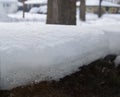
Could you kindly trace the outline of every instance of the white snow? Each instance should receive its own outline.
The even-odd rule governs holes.
[[[28,0],[24,2],[26,3],[24,4],[47,4],[47,0]]]
[[[86,14],[86,22],[81,22],[79,19],[79,13],[77,10],[77,17],[76,15],[77,19],[77,25],[87,25],[85,24],[90,25],[92,24],[96,25],[111,24],[116,24],[116,22],[120,22],[120,14],[105,14],[101,17],[103,18],[97,18],[99,17],[95,14],[89,13]],[[18,21],[36,21],[41,22],[45,24],[46,22],[46,14],[41,14],[29,13],[25,13],[25,17],[23,20],[22,15],[22,11],[19,12],[15,13],[17,14],[10,14],[8,15],[9,17],[14,19]],[[44,9],[48,9],[44,6],[45,8],[41,8],[40,6],[40,9],[42,9],[41,12],[46,12],[46,10]]]
[[[120,38],[120,23],[107,25],[91,26],[70,26],[47,25],[39,23],[34,22],[36,23],[30,22],[26,23],[20,22],[22,23],[0,23],[0,55],[1,77],[1,88],[4,89],[8,89],[21,85],[27,84],[33,81],[51,80],[52,79],[58,80],[60,78],[72,73],[73,72],[77,71],[78,67],[91,62],[108,54],[113,53],[119,54],[120,52],[120,48],[119,44]]]
[[[120,65],[120,55],[118,56],[117,57],[114,62],[115,62],[116,66]]]
[[[40,22],[45,24],[46,22],[46,14],[39,14],[29,13],[25,13],[25,17],[24,19],[22,15],[23,13],[24,12],[20,11],[15,14],[9,14],[8,16],[11,18],[15,19],[17,21],[35,21]]]
[[[46,14],[47,12],[47,6],[40,6],[39,9],[40,9],[39,12],[40,13]]]
[[[31,8],[29,12],[32,13],[36,13],[40,10],[39,9],[38,7],[35,7]]]
[[[19,8],[21,6],[22,8],[23,4],[24,3],[19,2],[18,3]]]
[[[42,6],[38,7],[32,7],[29,12],[32,13],[37,13],[46,14],[47,12],[47,6]]]

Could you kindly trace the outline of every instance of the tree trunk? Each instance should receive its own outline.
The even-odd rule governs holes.
[[[86,19],[86,13],[85,15],[86,11],[86,5],[85,0],[80,0],[80,20],[85,21]]]
[[[48,7],[47,20],[47,24],[59,24],[72,25],[76,25],[76,0],[48,0]]]
[[[99,19],[102,15],[102,5],[101,7],[102,0],[100,0],[99,3],[98,15]]]
[[[23,18],[25,18],[25,0],[22,1],[23,5]]]

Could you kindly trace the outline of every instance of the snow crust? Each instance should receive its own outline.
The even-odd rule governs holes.
[[[103,57],[107,55],[108,54],[119,54],[120,52],[120,47],[119,43],[120,39],[120,23],[116,24],[104,25],[105,26],[100,25],[96,26],[92,25],[85,26],[79,27],[81,26],[66,26],[50,25],[46,25],[38,23],[32,23],[28,22],[24,23],[22,22],[20,23],[0,23],[0,72],[1,76],[0,85],[1,89],[10,89],[20,85],[24,85],[35,81],[36,82],[44,80],[49,80],[53,79],[58,80],[61,78],[78,70],[78,66],[79,67],[85,64],[86,65],[95,60]]]

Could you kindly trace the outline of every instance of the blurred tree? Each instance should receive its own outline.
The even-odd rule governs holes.
[[[85,21],[86,19],[86,0],[80,0],[80,20]]]
[[[103,0],[99,0],[99,4],[98,15],[99,19],[102,15],[102,6],[101,5]]]
[[[23,3],[23,16],[21,17],[25,18],[25,1],[27,0],[18,0]]]
[[[48,7],[47,20],[47,24],[59,24],[72,25],[76,25],[76,0],[48,0]]]

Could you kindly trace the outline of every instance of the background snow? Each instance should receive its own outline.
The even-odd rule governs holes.
[[[29,13],[25,13],[25,17],[24,19],[22,15],[23,13],[24,12],[20,11],[15,14],[9,14],[8,16],[11,18],[15,19],[17,23],[18,22],[25,21],[26,23],[26,21],[30,22],[31,21],[44,23],[45,25],[46,21],[46,15],[44,14],[39,14]]]
[[[47,4],[47,0],[28,0],[24,2],[26,3],[24,4]]]
[[[35,7],[31,8],[29,12],[32,13],[36,13],[40,10],[39,9],[38,7]]]
[[[96,25],[111,24],[116,24],[117,21],[117,23],[120,22],[120,14],[104,14],[101,18],[97,18],[99,17],[95,14],[89,13],[86,14],[86,22],[83,22],[79,20],[79,13],[77,10],[77,17],[76,15],[77,19],[77,25],[89,25],[93,24]],[[46,14],[41,14],[29,13],[25,13],[25,17],[23,20],[22,15],[22,11],[20,11],[15,14],[9,14],[8,16],[11,18],[15,19],[20,22],[21,21],[30,21],[28,22],[33,21],[43,23],[45,24],[46,22],[46,16],[47,18]],[[39,11],[44,13],[46,11]],[[43,9],[46,9],[44,7],[46,6],[44,6]]]
[[[29,12],[32,13],[33,13],[46,14],[47,12],[47,6],[42,6],[38,7],[35,7],[31,8]]]
[[[10,17],[9,17],[5,14],[4,13],[0,13],[0,22],[9,22],[16,21],[16,19],[14,19]]]
[[[89,6],[99,6],[99,0],[86,0],[86,5]],[[109,1],[102,1],[102,6],[107,6],[116,7],[120,7],[120,5],[118,4],[113,3]],[[80,6],[80,2],[79,1],[75,4],[78,6]]]
[[[115,62],[115,63],[117,67],[120,63],[120,56],[117,56],[117,57],[114,62]]]

